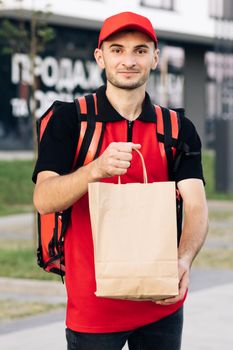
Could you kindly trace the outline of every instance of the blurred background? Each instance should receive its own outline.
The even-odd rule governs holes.
[[[46,110],[54,100],[72,101],[74,97],[91,92],[104,83],[104,78],[94,61],[93,52],[97,45],[98,33],[102,23],[105,18],[121,11],[132,11],[148,17],[154,26],[159,40],[160,60],[157,70],[151,74],[147,89],[154,103],[171,108],[185,107],[186,114],[194,123],[202,140],[203,150],[203,163],[210,217],[210,230],[205,246],[194,262],[191,289],[194,300],[197,292],[231,285],[233,293],[233,2],[229,0],[129,0],[125,1],[101,0],[0,0],[0,341],[10,332],[41,323],[63,319],[65,298],[64,289],[56,277],[39,270],[36,265],[35,250],[36,242],[32,200],[33,185],[31,181],[31,176],[37,152],[36,121]],[[218,349],[225,347],[216,340],[209,348],[208,333],[205,347],[195,345],[194,349]],[[192,350],[193,341],[189,341],[184,349]],[[216,297],[224,296],[225,290],[221,289]],[[233,345],[233,339],[230,331],[225,338],[231,340]],[[196,323],[195,317],[189,321]],[[226,343],[225,348],[232,348]]]

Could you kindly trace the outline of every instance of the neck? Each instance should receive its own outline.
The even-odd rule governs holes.
[[[131,121],[137,118],[141,113],[142,109],[142,105],[145,98],[145,86],[135,89],[131,90],[122,89],[118,88],[107,82],[106,95],[109,101],[114,108],[120,115],[126,119]]]

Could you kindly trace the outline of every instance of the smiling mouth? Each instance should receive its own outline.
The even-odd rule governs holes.
[[[135,74],[140,72],[134,71],[121,71],[117,73],[128,74]]]

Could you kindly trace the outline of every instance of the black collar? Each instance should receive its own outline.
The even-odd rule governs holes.
[[[125,120],[125,118],[120,115],[113,107],[110,103],[106,96],[106,86],[101,86],[96,92],[97,97],[98,113],[99,117],[101,120],[106,122],[111,121],[116,121]],[[146,92],[144,103],[143,101],[142,111],[137,120],[140,120],[146,122],[156,122],[156,117],[155,110],[153,104],[152,104],[149,96]]]

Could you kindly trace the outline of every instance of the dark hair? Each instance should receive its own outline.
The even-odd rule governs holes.
[[[123,33],[125,34],[137,32],[142,32],[136,29],[124,29],[124,30],[116,32],[107,37],[106,39],[102,41],[100,48],[101,50],[103,46],[103,43],[109,39],[113,36],[118,33]],[[151,39],[151,40],[154,44],[156,50],[157,48],[157,46],[155,42]]]

